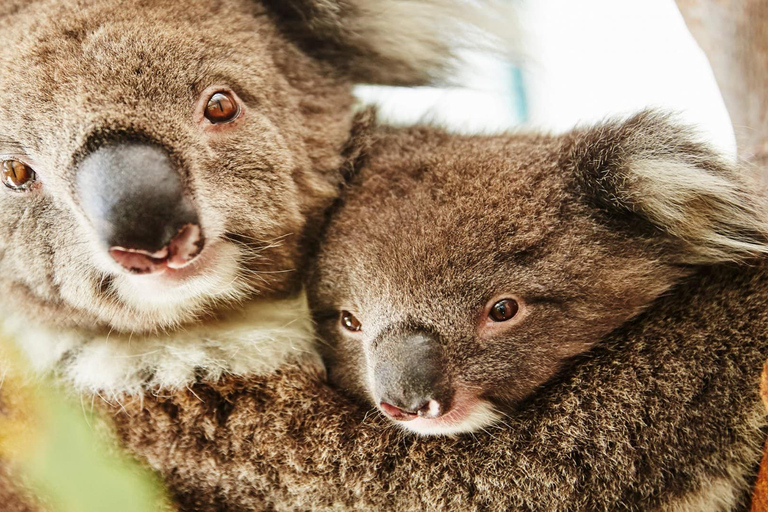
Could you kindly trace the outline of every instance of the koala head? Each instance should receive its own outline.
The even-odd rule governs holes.
[[[0,293],[3,311],[69,327],[137,332],[165,330],[250,297],[294,293],[300,285],[296,270],[302,266],[303,238],[338,193],[338,172],[353,117],[352,85],[357,81],[406,84],[426,83],[450,57],[450,47],[435,17],[439,2],[394,1],[377,5],[364,1],[152,0],[127,3],[116,0],[8,0],[0,5],[0,169],[0,210],[6,220],[0,226]]]
[[[359,173],[331,217],[309,284],[310,303],[326,349],[332,378],[341,386],[368,399],[405,428],[421,434],[451,434],[483,428],[552,378],[568,360],[590,348],[608,333],[648,307],[696,265],[747,259],[767,252],[768,216],[760,198],[730,165],[662,115],[644,113],[623,122],[613,122],[559,136],[517,135],[490,137],[455,136],[430,128],[380,130]]]

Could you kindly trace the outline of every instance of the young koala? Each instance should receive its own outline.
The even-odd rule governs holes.
[[[498,422],[524,399],[529,398],[604,337],[648,309],[674,286],[692,286],[703,273],[717,273],[710,264],[741,261],[765,254],[768,214],[763,198],[750,191],[736,171],[663,116],[646,112],[626,121],[558,137],[541,136],[457,137],[429,127],[406,130],[381,129],[367,162],[334,213],[320,250],[309,296],[322,339],[330,342],[326,352],[332,379],[344,389],[369,400],[397,424],[419,434],[453,434],[478,431]],[[715,401],[705,405],[715,415],[729,406]]]
[[[224,504],[239,503],[237,510],[473,511],[576,512],[592,511],[715,512],[746,510],[765,435],[765,417],[757,386],[768,351],[768,267],[760,258],[768,249],[764,199],[732,166],[665,117],[649,113],[560,135],[456,136],[433,128],[367,129],[351,154],[357,176],[333,211],[308,288],[333,379],[365,400],[351,401],[316,372],[285,366],[270,376],[230,377],[191,384],[188,390],[126,400],[115,411],[123,437],[172,483],[185,510],[233,510]],[[394,427],[379,414],[371,414],[370,402],[382,404],[407,427],[423,434],[471,431],[471,435],[418,436]]]

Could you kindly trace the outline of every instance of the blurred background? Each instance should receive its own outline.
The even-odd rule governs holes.
[[[409,89],[365,86],[358,87],[358,97],[366,103],[379,105],[382,116],[390,123],[407,124],[422,120],[437,121],[457,131],[472,132],[493,132],[514,128],[534,128],[552,131],[564,131],[580,123],[600,120],[608,116],[631,113],[649,107],[676,111],[685,120],[699,128],[705,137],[723,151],[735,156],[735,141],[729,118],[707,60],[688,31],[673,0],[512,0],[519,2],[522,10],[522,57],[516,65],[472,52],[464,53],[465,62],[457,79],[458,87]]]

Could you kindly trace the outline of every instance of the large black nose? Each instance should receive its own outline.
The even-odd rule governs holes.
[[[444,370],[445,366],[440,346],[433,336],[422,333],[400,334],[386,334],[377,342],[373,358],[374,395],[378,398],[379,405],[388,416],[398,420],[409,420],[419,416],[427,418],[435,418],[447,413],[450,409],[453,393],[449,378]]]
[[[137,273],[157,272],[167,268],[179,268],[193,261],[203,248],[203,237],[196,208],[180,174],[166,151],[159,145],[128,142],[108,144],[99,148],[85,157],[79,166],[76,181],[77,193],[84,211],[100,239],[114,259],[127,270]]]

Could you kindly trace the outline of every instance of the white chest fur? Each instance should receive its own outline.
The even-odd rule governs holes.
[[[305,296],[292,299],[251,303],[240,311],[230,313],[226,318],[177,331],[143,336],[119,334],[97,335],[74,331],[57,331],[31,326],[22,319],[6,319],[3,324],[4,331],[14,339],[28,356],[37,371],[49,373],[54,372],[81,392],[98,393],[105,397],[182,388],[198,380],[214,381],[224,375],[263,375],[271,372],[287,362],[308,357],[322,364],[315,350],[313,330]]]

